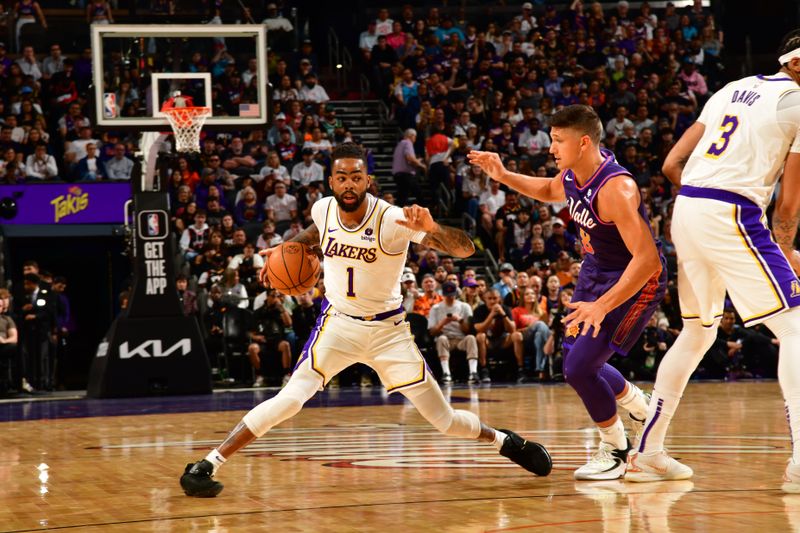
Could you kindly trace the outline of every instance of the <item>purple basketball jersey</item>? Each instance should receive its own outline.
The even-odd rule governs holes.
[[[621,175],[630,176],[629,172],[617,163],[612,152],[601,149],[604,161],[595,173],[584,185],[579,187],[573,172],[569,169],[563,172],[561,177],[564,186],[570,214],[576,226],[587,259],[593,260],[601,270],[621,271],[626,268],[632,257],[615,224],[603,221],[597,214],[596,199],[600,190],[611,178]],[[639,206],[639,213],[649,229],[651,227],[642,201]]]
[[[568,169],[562,176],[570,213],[577,227],[585,254],[585,258],[572,301],[595,301],[615,285],[630,262],[632,257],[615,224],[601,220],[597,213],[595,201],[599,190],[613,177],[621,175],[630,176],[629,172],[617,163],[612,153],[604,149],[602,153],[604,161],[596,172],[582,187],[578,187],[574,174]],[[612,333],[607,342],[611,348],[621,354],[627,354],[638,339],[651,316],[658,307],[665,293],[667,279],[666,262],[660,251],[661,246],[657,241],[662,267],[660,272],[654,274],[639,292],[607,314],[600,329]],[[571,347],[578,335],[576,326],[567,330],[564,340],[565,349]],[[644,205],[640,203],[639,212],[646,225],[650,228]]]

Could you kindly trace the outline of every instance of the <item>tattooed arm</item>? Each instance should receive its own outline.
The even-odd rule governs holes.
[[[311,224],[310,226],[291,239],[290,242],[297,242],[305,244],[311,247],[320,247],[320,234],[316,224]]]
[[[695,122],[681,137],[675,145],[670,151],[666,158],[662,167],[662,172],[675,186],[680,187],[681,183],[681,176],[684,168],[691,154],[696,146],[699,142],[705,130],[705,126],[700,122]]]
[[[415,205],[403,207],[405,220],[398,220],[397,223],[415,231],[423,231],[427,233],[421,244],[443,252],[454,257],[463,258],[471,256],[475,250],[474,243],[464,231],[456,228],[441,225],[434,221],[428,209],[415,204]]]
[[[427,233],[421,244],[443,252],[454,257],[465,258],[471,256],[475,250],[474,244],[467,234],[463,230],[435,223],[435,228]]]
[[[800,221],[800,153],[790,153],[785,164],[780,191],[772,217],[772,228],[774,239],[789,260],[796,272],[800,271],[800,254],[795,250],[794,246],[798,225]]]

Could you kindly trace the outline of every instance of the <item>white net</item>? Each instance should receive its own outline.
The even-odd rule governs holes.
[[[176,151],[184,153],[187,152],[200,152],[199,137],[205,120],[210,114],[210,108],[206,107],[179,107],[164,110],[173,129],[176,142]]]

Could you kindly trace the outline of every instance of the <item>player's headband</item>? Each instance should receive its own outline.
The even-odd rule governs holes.
[[[797,48],[780,56],[778,60],[779,64],[783,65],[789,63],[792,59],[796,58],[800,58],[800,48]]]

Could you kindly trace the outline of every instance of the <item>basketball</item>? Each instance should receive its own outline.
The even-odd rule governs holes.
[[[320,264],[316,255],[304,244],[293,242],[287,242],[275,247],[269,257],[267,273],[269,283],[271,287],[288,296],[296,296],[308,292],[316,285],[320,272]]]

